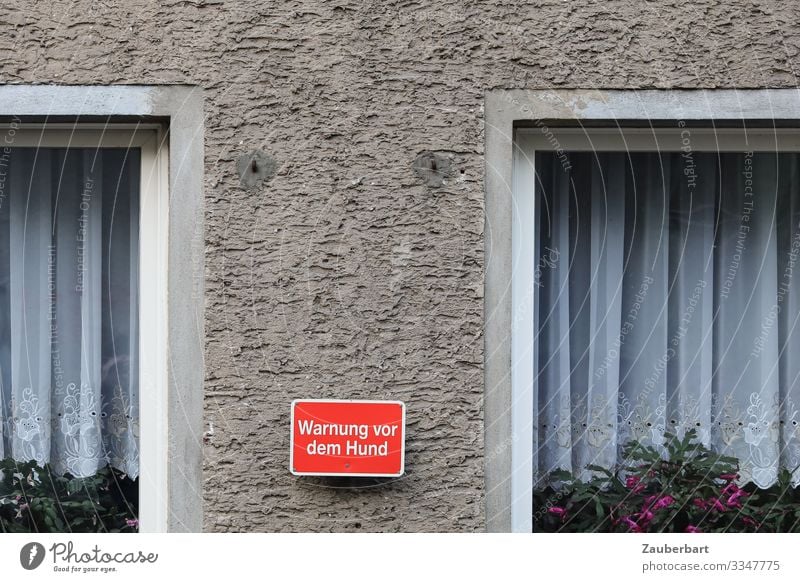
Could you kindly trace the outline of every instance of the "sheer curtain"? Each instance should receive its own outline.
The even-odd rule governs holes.
[[[536,481],[541,484],[552,470],[561,468],[588,478],[587,463],[611,467],[619,461],[621,448],[631,438],[660,447],[666,432],[681,435],[693,428],[704,444],[740,460],[742,479],[766,488],[776,481],[779,466],[793,470],[793,484],[800,482],[800,283],[793,280],[800,250],[800,165],[797,154],[753,153],[580,153],[570,153],[568,165],[552,154],[536,154],[537,190],[535,328],[536,352],[534,376],[538,426],[534,439]]]
[[[51,465],[55,471],[85,478],[109,463],[134,478],[138,475],[138,392],[137,335],[139,150],[14,148],[0,154],[0,390],[0,457]]]

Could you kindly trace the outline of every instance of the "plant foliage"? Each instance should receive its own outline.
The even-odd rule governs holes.
[[[767,489],[760,489],[751,483],[741,485],[737,459],[714,453],[698,442],[694,431],[690,431],[682,438],[667,434],[663,452],[637,442],[628,443],[623,452],[624,461],[614,472],[598,466],[588,466],[594,477],[583,482],[565,470],[551,473],[550,485],[534,492],[534,532],[800,532],[800,488],[792,488],[790,470],[782,469],[776,484]]]
[[[0,460],[0,532],[37,532],[44,533],[67,532],[138,532],[138,522],[136,516],[138,497],[138,480],[132,480],[123,473],[110,467],[104,467],[91,477],[78,478],[53,472],[48,464],[41,468],[35,461],[20,462],[9,459]]]

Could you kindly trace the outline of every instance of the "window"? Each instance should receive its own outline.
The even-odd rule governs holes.
[[[0,153],[0,428],[0,457],[19,462],[33,461],[56,474],[82,478],[113,467],[112,490],[119,508],[141,521],[144,530],[157,529],[164,521],[166,439],[162,438],[166,403],[166,218],[166,150],[160,125],[111,126],[22,124],[15,120],[0,130],[6,137]]]
[[[537,400],[538,480],[557,467],[587,475],[586,464],[612,465],[617,461],[618,445],[631,439],[660,446],[666,431],[680,435],[693,429],[704,443],[740,459],[743,478],[765,488],[776,482],[779,465],[796,468],[800,463],[796,430],[799,367],[794,362],[800,336],[794,333],[800,305],[797,287],[792,281],[800,243],[800,179],[797,153],[753,150],[761,138],[751,131],[741,151],[723,151],[698,131],[692,148],[692,130],[682,130],[683,151],[674,148],[678,134],[656,134],[658,150],[644,151],[632,135],[627,151],[594,150],[536,154],[538,224],[535,228],[535,321],[534,390]],[[722,132],[727,150],[737,138]],[[763,144],[774,151],[776,145],[766,133]]]
[[[0,85],[0,121],[8,124],[0,130],[0,147],[69,148],[108,148],[139,149],[139,263],[138,302],[139,418],[139,531],[201,531],[203,522],[202,483],[203,388],[204,374],[204,216],[203,183],[204,102],[202,89],[195,86],[112,86]]]
[[[588,458],[611,464],[622,441],[637,435],[656,443],[663,432],[696,429],[706,441],[746,461],[751,481],[769,483],[777,466],[793,468],[795,386],[790,352],[795,349],[796,292],[782,280],[794,275],[797,191],[796,175],[800,97],[795,90],[493,90],[486,93],[485,367],[486,515],[488,531],[532,531],[532,490],[554,464],[579,472]],[[758,195],[760,202],[751,208],[745,203]]]
[[[532,464],[534,487],[546,484],[549,473],[561,468],[588,479],[588,464],[614,469],[621,461],[621,446],[632,440],[661,448],[667,432],[681,437],[691,429],[705,445],[740,461],[742,480],[766,488],[776,483],[779,467],[794,471],[794,484],[800,483],[800,415],[800,368],[794,356],[800,348],[800,283],[793,282],[800,246],[800,146],[795,132],[782,130],[691,128],[679,120],[675,129],[602,129],[518,130],[519,164],[530,164],[532,216],[522,240],[533,268],[529,272],[532,349],[520,358],[529,367],[533,403]]]

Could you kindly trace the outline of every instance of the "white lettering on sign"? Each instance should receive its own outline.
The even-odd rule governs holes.
[[[356,441],[347,440],[345,444],[345,454],[348,456],[388,456],[388,441],[385,441],[381,444],[360,444]],[[309,455],[329,455],[340,456],[342,453],[341,445],[337,443],[318,443],[316,439],[306,445],[306,450]]]
[[[310,420],[302,420],[297,424],[300,430],[300,434],[304,435],[308,434],[316,436],[356,436],[361,439],[367,438],[369,429],[366,424],[323,424]]]
[[[386,441],[380,445],[376,444],[361,444],[351,441],[347,441],[346,450],[348,456],[388,456],[388,442]]]
[[[300,435],[323,436],[354,436],[362,440],[368,439],[370,427],[374,435],[378,437],[382,436],[387,437],[396,435],[399,426],[393,425],[384,425],[344,424],[327,424],[319,423],[313,420],[301,420],[297,423]],[[345,444],[345,456],[388,456],[388,440],[380,444],[360,444],[356,441],[347,440]],[[306,445],[306,450],[309,455],[329,455],[338,456],[342,454],[342,445],[335,443],[320,443],[315,439]]]
[[[299,432],[301,435],[324,436],[355,436],[364,441],[368,437],[369,425],[345,424],[326,424],[318,423],[313,420],[300,420],[298,423]],[[395,436],[398,429],[397,425],[372,425],[372,431],[375,436]]]
[[[394,436],[396,433],[398,427],[395,425],[373,425],[373,429],[375,436]]]
[[[317,443],[316,439],[308,444],[306,448],[309,455],[341,455],[341,445],[334,443]]]
[[[313,420],[300,420],[298,424],[300,435],[327,436],[356,436],[362,440],[368,437],[368,425],[346,424],[324,424],[318,423]]]

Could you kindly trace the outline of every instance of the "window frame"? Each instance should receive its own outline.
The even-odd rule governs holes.
[[[536,422],[532,384],[534,345],[533,319],[535,184],[534,156],[536,151],[578,150],[679,151],[688,136],[692,151],[800,151],[800,93],[793,89],[764,90],[646,90],[497,90],[486,93],[486,122],[485,335],[486,518],[488,531],[532,532],[533,432]]]
[[[168,169],[169,147],[165,144],[163,126],[156,124],[36,124],[0,123],[0,132],[13,138],[1,147],[22,148],[139,148],[141,153],[139,172],[139,287],[136,292],[139,305],[139,406],[140,416],[139,459],[140,467],[139,490],[139,519],[141,532],[167,531],[167,469],[168,453],[166,429],[167,391],[167,260],[166,256],[169,208],[168,199]]]
[[[154,386],[152,393],[140,389],[140,452],[143,457],[140,481],[140,532],[199,532],[203,526],[202,461],[204,354],[204,212],[203,189],[204,96],[201,88],[185,85],[162,86],[0,85],[0,122],[17,127],[2,148],[28,144],[46,146],[66,143],[78,147],[143,145],[140,213],[140,321],[157,321],[157,329],[142,325],[140,329],[140,387]],[[145,130],[131,142],[132,129]]]

